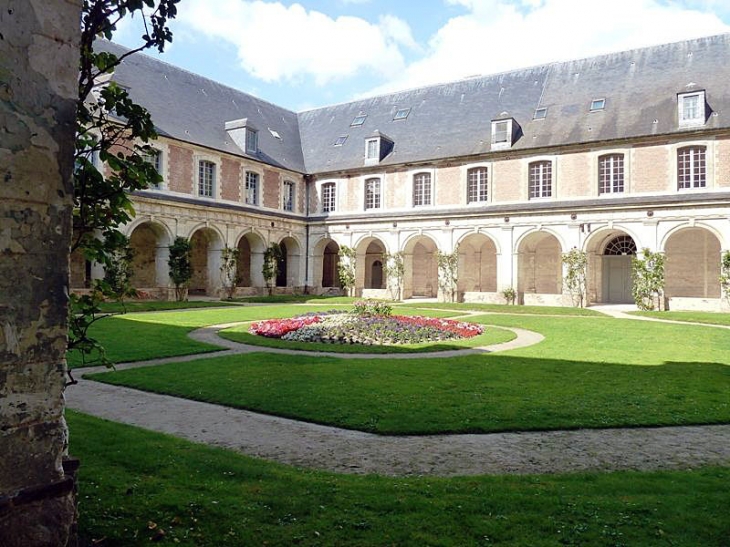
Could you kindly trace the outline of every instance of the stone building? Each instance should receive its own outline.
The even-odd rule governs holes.
[[[568,62],[557,63],[390,94],[296,113],[143,55],[132,56],[119,67],[113,78],[149,109],[160,133],[155,161],[165,180],[161,187],[135,194],[137,219],[125,228],[136,252],[136,286],[164,297],[168,295],[167,246],[177,234],[192,239],[195,251],[192,292],[215,294],[220,290],[219,262],[223,246],[239,248],[240,294],[254,294],[263,291],[261,268],[264,249],[274,241],[285,249],[279,290],[322,292],[336,290],[338,250],[342,244],[356,249],[357,294],[384,296],[383,253],[404,252],[404,298],[438,296],[437,251],[459,253],[458,298],[469,301],[502,302],[501,290],[514,287],[520,303],[566,305],[570,300],[563,290],[561,254],[578,247],[589,255],[588,303],[631,303],[630,256],[643,247],[666,254],[666,296],[671,309],[719,309],[726,306],[719,281],[721,255],[730,249],[730,39],[727,34]],[[100,273],[77,262],[73,281],[78,288]],[[119,45],[102,45],[117,52]]]

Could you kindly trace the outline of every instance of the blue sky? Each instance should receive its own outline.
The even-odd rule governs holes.
[[[180,0],[177,19],[171,25],[175,39],[161,59],[295,111],[348,101],[359,97],[547,63],[726,32],[730,32],[730,0],[514,0],[303,0],[299,2],[230,0]],[[126,21],[115,36],[115,41],[132,47],[140,33],[137,23]]]

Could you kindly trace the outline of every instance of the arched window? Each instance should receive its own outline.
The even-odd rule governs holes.
[[[552,197],[552,161],[537,161],[529,164],[529,199]]]
[[[622,193],[624,190],[624,154],[608,154],[599,157],[599,194],[614,193]]]
[[[422,206],[431,205],[432,201],[431,173],[419,173],[414,175],[413,180],[413,206]]]
[[[322,202],[322,212],[332,212],[336,210],[336,184],[332,182],[323,184],[321,188]]]
[[[604,255],[609,256],[636,255],[637,249],[634,239],[629,236],[625,235],[620,235],[609,241],[604,250]]]
[[[677,149],[677,173],[678,189],[702,188],[706,187],[706,146],[688,146]]]
[[[488,201],[488,172],[486,167],[471,168],[467,172],[468,193],[467,198],[467,203],[484,202]]]
[[[365,181],[365,201],[364,205],[365,209],[377,209],[381,207],[381,182],[379,178],[370,178]]]

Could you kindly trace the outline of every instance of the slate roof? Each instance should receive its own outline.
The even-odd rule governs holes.
[[[245,117],[258,126],[262,161],[309,174],[363,168],[366,139],[379,130],[394,142],[393,150],[379,165],[411,163],[490,153],[491,121],[506,115],[517,121],[522,131],[510,150],[520,150],[685,132],[677,123],[677,93],[705,90],[709,116],[701,130],[730,128],[730,34],[709,37],[479,77],[379,96],[311,110],[297,114],[143,55],[132,56],[117,71],[120,83],[131,87],[133,96],[149,109],[163,134],[240,155],[246,155],[231,142],[224,129],[224,122]],[[590,112],[591,100],[603,98],[607,101],[603,111]],[[406,120],[392,120],[399,108],[411,108]],[[532,120],[536,108],[547,107],[546,119]],[[362,125],[351,127],[352,120],[360,114],[368,115]],[[270,127],[282,134],[279,142],[265,130]],[[333,146],[337,138],[349,135],[342,146]]]
[[[125,59],[121,65],[117,67],[113,78],[118,84],[128,88],[131,98],[149,110],[159,134],[236,155],[256,159],[265,163],[302,173],[306,171],[304,163],[296,113],[146,55],[134,54]],[[225,130],[225,122],[245,118],[258,130],[259,152],[256,156],[247,154],[236,145]],[[129,49],[106,41],[99,41],[96,47],[120,55]],[[275,138],[269,129],[277,132],[281,138]]]

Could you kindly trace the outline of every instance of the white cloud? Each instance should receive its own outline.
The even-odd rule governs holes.
[[[730,27],[708,8],[715,0],[688,0],[684,7],[675,2],[668,5],[661,0],[613,0],[609,3],[599,0],[444,0],[448,4],[464,7],[467,12],[451,19],[430,39],[426,55],[409,66],[399,78],[373,90],[370,94],[452,80],[476,74],[486,74],[555,61],[566,60],[730,31]]]
[[[383,16],[376,25],[361,18],[346,16],[334,18],[316,11],[309,11],[299,4],[285,5],[279,2],[232,0],[189,0],[179,14],[180,21],[187,27],[217,39],[224,40],[235,45],[241,66],[253,76],[267,82],[298,81],[306,77],[313,77],[317,85],[323,85],[332,80],[347,77],[366,69],[384,78],[392,77],[404,68],[405,64],[401,49],[416,47],[408,24],[393,16]]]

